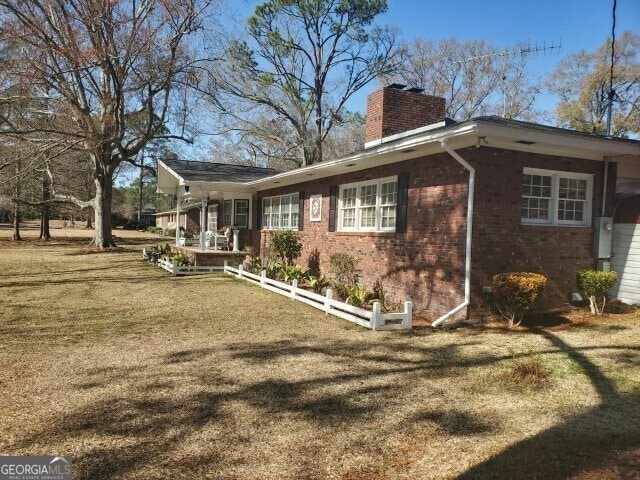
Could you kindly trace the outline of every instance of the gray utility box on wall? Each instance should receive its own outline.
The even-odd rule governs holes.
[[[596,217],[594,220],[594,254],[597,259],[609,259],[611,256],[612,245],[613,223],[612,217]]]

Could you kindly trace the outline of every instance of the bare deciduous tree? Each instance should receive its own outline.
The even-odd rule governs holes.
[[[609,39],[595,52],[582,52],[569,56],[561,62],[548,81],[549,90],[559,96],[560,100],[556,109],[556,120],[559,125],[591,133],[605,134],[611,68],[611,40]],[[640,132],[640,36],[631,32],[625,32],[616,42],[614,51],[613,84],[615,93],[612,112],[612,134],[617,137]]]
[[[225,53],[223,64],[212,71],[211,83],[223,91],[215,99],[220,110],[232,118],[231,129],[239,128],[238,134],[274,131],[262,125],[253,125],[255,119],[281,123],[277,137],[287,139],[286,144],[296,149],[297,155],[289,155],[282,141],[280,148],[300,166],[320,162],[323,158],[323,144],[332,129],[345,113],[344,105],[351,96],[378,76],[389,73],[394,69],[398,50],[397,35],[392,29],[372,26],[375,18],[387,9],[387,0],[303,0],[297,1],[269,0],[258,6],[248,22],[248,41],[233,41]]]
[[[11,50],[8,63],[11,81],[19,85],[27,98],[29,111],[23,115],[24,123],[16,124],[8,116],[0,116],[0,133],[16,136],[30,136],[36,133],[45,134],[48,140],[57,139],[75,150],[84,152],[91,163],[95,190],[94,199],[82,200],[72,195],[56,194],[56,199],[70,201],[81,207],[93,207],[95,211],[95,246],[101,248],[112,246],[111,217],[111,202],[113,174],[120,163],[133,158],[152,139],[163,135],[163,129],[169,118],[176,88],[187,85],[195,78],[193,45],[186,40],[200,29],[210,0],[110,0],[71,0],[56,2],[45,0],[0,0],[0,37]],[[128,128],[128,119],[136,117],[138,128]],[[51,119],[45,127],[41,122],[43,115]]]
[[[407,45],[403,52],[403,61],[398,73],[388,79],[425,89],[428,94],[444,97],[446,101],[446,115],[451,118],[462,120],[481,115],[496,114],[511,118],[531,119],[537,115],[533,108],[534,100],[539,91],[534,85],[526,69],[525,57],[516,53],[501,55],[499,49],[485,41],[460,41],[453,39],[434,41],[417,39]],[[511,52],[526,51],[526,47],[515,47]]]

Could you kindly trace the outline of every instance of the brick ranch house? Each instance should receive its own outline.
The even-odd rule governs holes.
[[[484,293],[494,274],[509,271],[536,271],[549,277],[549,300],[566,301],[574,290],[576,269],[609,265],[613,209],[617,206],[616,185],[625,185],[626,192],[640,193],[640,141],[610,138],[492,116],[457,122],[444,118],[444,99],[392,86],[376,91],[367,98],[366,149],[343,158],[282,173],[261,169],[210,163],[171,161],[158,162],[158,191],[177,195],[179,200],[195,194],[202,204],[202,219],[215,226],[234,225],[240,228],[243,245],[258,248],[263,256],[269,249],[270,235],[277,229],[289,228],[300,231],[304,248],[298,263],[306,267],[309,258],[318,251],[322,273],[329,273],[329,255],[340,251],[358,257],[362,283],[369,288],[379,278],[392,301],[413,300],[415,310],[438,316],[437,325],[452,317],[484,315]]]

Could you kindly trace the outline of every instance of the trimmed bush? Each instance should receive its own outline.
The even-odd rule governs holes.
[[[271,237],[271,242],[272,248],[276,256],[282,261],[285,266],[291,266],[300,255],[302,249],[302,245],[299,233],[291,230],[281,230],[273,233]]]
[[[617,280],[617,273],[613,271],[608,272],[589,269],[583,269],[576,272],[576,284],[579,291],[585,296],[589,298],[591,314],[600,316],[602,314],[605,306],[607,293],[613,286]]]
[[[546,289],[547,279],[544,275],[527,272],[511,272],[495,275],[492,280],[492,295],[495,305],[500,313],[507,321],[510,328],[518,325],[522,322],[525,312],[530,309]]]
[[[331,269],[335,282],[345,285],[353,285],[357,284],[358,276],[357,271],[358,273],[357,267],[359,260],[351,255],[344,253],[335,253],[330,256],[330,263]]]
[[[358,280],[358,272],[357,267],[359,260],[351,255],[344,253],[335,253],[330,256],[330,263],[332,275],[332,287],[336,295],[343,300],[347,300],[350,294],[350,290],[357,286]]]

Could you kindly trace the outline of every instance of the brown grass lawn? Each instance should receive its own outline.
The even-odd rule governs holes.
[[[409,333],[370,332],[300,304],[221,275],[175,279],[141,261],[140,246],[131,246],[123,253],[78,255],[83,244],[59,242],[53,245],[0,241],[0,455],[73,455],[74,479],[126,478],[145,479],[224,479],[541,478],[638,478],[640,458],[640,315],[637,310],[574,325],[569,317],[555,313],[553,327],[531,327],[513,332],[488,327],[434,332],[425,328]]]

